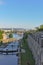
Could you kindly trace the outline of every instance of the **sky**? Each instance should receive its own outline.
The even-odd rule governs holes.
[[[43,24],[43,0],[0,0],[0,26],[1,28],[5,27],[3,28],[7,27],[5,28],[9,27],[7,28],[11,27],[14,28],[12,27],[17,28],[23,28],[30,29],[38,26],[42,24]]]

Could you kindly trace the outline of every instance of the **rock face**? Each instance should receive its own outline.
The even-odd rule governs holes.
[[[43,65],[43,32],[38,32],[33,35],[35,36],[28,35],[28,44],[33,54],[33,56],[35,60],[35,65]]]

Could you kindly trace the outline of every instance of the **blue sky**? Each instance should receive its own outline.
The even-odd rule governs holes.
[[[43,24],[43,0],[0,0],[0,27],[9,27],[22,28],[28,28],[28,29],[36,27],[42,24]]]

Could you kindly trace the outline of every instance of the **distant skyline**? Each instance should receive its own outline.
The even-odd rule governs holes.
[[[23,28],[30,29],[41,25],[42,23],[43,25],[43,0],[0,0],[0,28],[4,28],[2,27],[7,28],[11,28],[9,27],[14,28],[12,27],[17,28]]]

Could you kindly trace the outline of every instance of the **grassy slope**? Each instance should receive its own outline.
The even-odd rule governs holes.
[[[21,65],[27,65],[27,61],[31,62],[30,63],[30,65],[35,65],[35,61],[34,61],[32,53],[29,48],[27,42],[26,38],[25,41],[24,39],[22,45],[24,46],[21,48],[24,48],[26,52],[26,53],[23,54],[22,52],[21,57]]]

